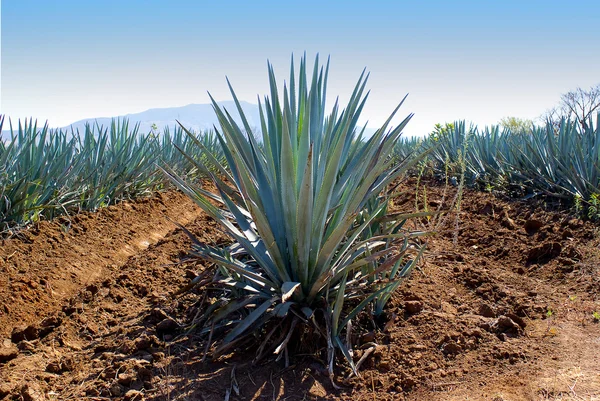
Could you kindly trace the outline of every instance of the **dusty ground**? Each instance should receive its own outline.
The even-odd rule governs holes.
[[[115,206],[97,213],[44,223],[16,238],[1,242],[0,255],[0,399],[19,400],[115,399],[138,400],[266,400],[276,399],[421,400],[600,400],[600,326],[592,315],[600,310],[600,243],[597,227],[562,214],[544,211],[529,204],[502,201],[489,194],[465,192],[456,231],[456,214],[451,214],[439,228],[441,233],[430,240],[427,258],[389,305],[387,330],[364,335],[380,344],[361,369],[361,377],[344,380],[345,371],[340,361],[337,382],[343,389],[334,391],[317,357],[297,355],[288,370],[272,360],[258,366],[249,365],[253,350],[213,362],[202,362],[203,350],[196,347],[193,334],[187,335],[181,327],[194,316],[195,294],[175,295],[203,266],[179,263],[189,245],[189,239],[166,218],[181,222],[202,241],[219,242],[227,240],[214,224],[178,192],[167,193],[149,200]],[[432,185],[428,190],[429,209],[439,207],[443,188]],[[397,210],[414,206],[414,189],[396,202]],[[437,221],[422,221],[422,225],[434,227]]]

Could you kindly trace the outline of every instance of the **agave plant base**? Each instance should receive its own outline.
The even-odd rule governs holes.
[[[354,365],[352,369],[335,369],[335,358],[330,331],[332,317],[330,307],[325,299],[318,299],[315,304],[304,307],[315,311],[310,318],[305,317],[300,305],[290,308],[287,315],[279,319],[271,319],[259,328],[226,344],[216,340],[226,335],[224,328],[206,324],[206,314],[198,317],[188,325],[188,334],[197,341],[199,348],[203,350],[203,360],[217,361],[223,358],[227,361],[232,352],[246,357],[248,362],[255,364],[272,361],[281,363],[286,368],[308,358],[309,360],[320,361],[329,373],[332,385],[337,388],[333,377],[341,374],[348,377],[356,373],[365,358],[354,358],[353,346],[369,349],[377,347],[375,332],[383,332],[389,323],[394,321],[395,315],[390,316],[385,310],[376,316],[371,308],[363,310],[357,315],[353,322],[348,324],[344,339],[344,344],[349,353],[341,359],[350,358]],[[226,292],[215,290],[208,281],[205,288],[195,288],[195,295],[206,302],[196,306],[200,310],[208,311],[215,308],[215,302],[229,295]],[[228,316],[232,321],[244,319],[244,314],[240,312],[239,316]],[[258,305],[247,304],[248,309],[255,309]],[[357,303],[349,302],[347,306],[352,309]]]

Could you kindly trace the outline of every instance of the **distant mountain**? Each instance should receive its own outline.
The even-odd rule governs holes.
[[[178,125],[177,120],[187,128],[197,132],[213,128],[213,125],[219,126],[218,120],[211,104],[190,104],[190,105],[179,107],[150,109],[144,112],[129,114],[123,116],[111,117],[91,118],[77,121],[62,129],[83,131],[87,123],[95,125],[96,123],[105,127],[109,127],[113,118],[127,118],[130,123],[130,127],[139,122],[139,132],[144,133],[150,132],[153,124],[156,124],[160,133],[165,127],[169,127],[171,130]],[[257,105],[242,101],[240,103],[245,116],[252,128],[260,128],[260,119],[259,110]],[[241,120],[234,102],[232,101],[217,102],[220,106],[225,108],[234,118],[237,122],[241,124]]]
[[[172,129],[178,125],[177,120],[181,122],[185,127],[196,132],[211,129],[215,126],[219,127],[218,120],[211,104],[191,104],[186,106],[179,107],[150,109],[139,113],[135,113],[112,117],[104,117],[90,118],[77,121],[60,129],[70,132],[71,130],[83,132],[86,124],[99,125],[109,129],[113,118],[128,119],[131,130],[135,124],[139,123],[139,133],[149,133],[154,123],[158,128],[158,132],[162,133],[165,127]],[[260,117],[258,105],[242,101],[240,103],[250,126],[258,132],[260,128]],[[234,101],[224,101],[217,104],[223,107],[233,116],[237,123],[241,126],[241,120]],[[9,124],[5,124],[5,129],[0,135],[3,139],[10,138],[10,133],[6,129]],[[369,137],[376,131],[368,127],[365,131],[365,136]],[[14,124],[14,128],[19,126]]]

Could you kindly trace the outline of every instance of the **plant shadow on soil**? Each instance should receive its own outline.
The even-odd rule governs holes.
[[[8,337],[0,346],[0,399],[22,399],[223,400],[228,393],[231,400],[289,399],[376,400],[589,400],[600,396],[600,361],[597,351],[600,328],[593,320],[592,313],[600,310],[598,265],[600,257],[597,227],[559,212],[544,210],[529,203],[506,201],[485,193],[465,191],[461,212],[452,214],[443,230],[429,241],[426,259],[392,298],[386,310],[390,322],[381,331],[364,324],[357,334],[355,360],[368,351],[361,346],[374,341],[378,344],[360,369],[361,376],[344,381],[348,371],[342,360],[337,361],[336,383],[344,388],[336,392],[318,355],[290,357],[290,369],[271,359],[254,366],[249,363],[256,355],[250,347],[212,362],[202,362],[204,352],[193,333],[186,337],[181,329],[193,319],[198,298],[194,292],[173,296],[204,268],[194,263],[178,264],[191,244],[183,231],[174,228],[153,244],[134,253],[121,263],[106,267],[99,279],[81,285],[70,296],[48,303],[33,295],[44,287],[25,290],[15,284],[12,296],[25,295],[26,308],[19,309],[8,301],[4,331]],[[214,223],[201,212],[184,225],[203,242],[216,243],[227,240]],[[8,283],[37,282],[48,274],[34,269],[23,271],[6,269]],[[395,201],[395,212],[415,208],[414,182],[408,182],[406,196]],[[444,188],[430,181],[428,185],[428,208],[439,208]],[[81,249],[79,261],[100,252],[98,242],[93,242],[90,249]],[[137,234],[155,231],[157,222],[148,218],[148,228],[136,226]],[[51,273],[68,280],[72,272],[66,268]],[[39,244],[38,236],[25,246],[31,254]],[[18,334],[29,328],[38,335],[21,339]],[[101,227],[110,235],[110,218]],[[129,209],[132,219],[147,220]],[[159,202],[155,214],[164,213]],[[4,264],[12,262],[2,253]]]

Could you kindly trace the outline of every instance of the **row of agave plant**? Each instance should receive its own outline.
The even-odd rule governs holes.
[[[240,125],[213,100],[220,127],[215,134],[222,144],[227,166],[215,159],[195,161],[198,168],[208,172],[217,190],[210,192],[198,183],[183,177],[167,165],[164,172],[232,237],[232,243],[224,247],[199,242],[190,232],[193,242],[192,255],[215,267],[206,271],[194,280],[204,295],[201,310],[193,324],[205,343],[206,355],[218,356],[239,348],[256,350],[256,359],[275,354],[287,362],[289,352],[321,350],[332,377],[335,354],[343,355],[355,373],[357,366],[353,358],[352,323],[363,316],[380,315],[394,291],[413,269],[425,249],[421,237],[426,233],[408,230],[406,222],[413,217],[428,216],[432,213],[388,213],[389,200],[396,195],[394,182],[407,173],[423,155],[398,162],[394,156],[394,146],[412,114],[395,127],[389,126],[398,106],[384,125],[370,138],[364,138],[357,124],[366,100],[365,87],[368,77],[363,71],[346,106],[340,110],[337,101],[330,113],[326,113],[326,90],[329,65],[320,65],[317,56],[311,74],[303,57],[296,76],[293,58],[288,82],[278,88],[272,66],[267,67],[271,93],[259,103],[262,139],[254,137],[233,89],[229,87],[241,118]]]
[[[13,130],[10,126],[10,136],[0,141],[0,233],[43,219],[84,210],[94,210],[121,200],[142,196],[164,187],[170,183],[158,169],[157,163],[168,163],[177,171],[185,172],[191,179],[201,173],[182,154],[177,148],[194,155],[201,151],[196,142],[213,152],[218,158],[222,158],[222,153],[214,135],[207,132],[194,136],[186,135],[179,126],[171,133],[167,128],[162,135],[140,133],[137,125],[130,128],[128,121],[113,121],[110,127],[88,125],[82,133],[78,131],[50,130],[47,125],[41,128],[31,121],[26,121]],[[0,133],[5,119],[0,115]]]
[[[433,169],[437,174],[464,175],[467,184],[486,190],[518,189],[521,194],[530,197],[542,194],[573,205],[580,212],[586,209],[591,211],[596,219],[598,212],[598,197],[600,193],[600,114],[595,121],[591,118],[584,129],[578,122],[563,120],[558,127],[554,125],[534,126],[527,132],[514,133],[498,126],[487,127],[482,130],[467,125],[464,121],[446,125],[444,129],[423,140],[411,139],[397,142],[396,154],[405,155],[418,148],[436,147],[431,154],[427,168]]]

